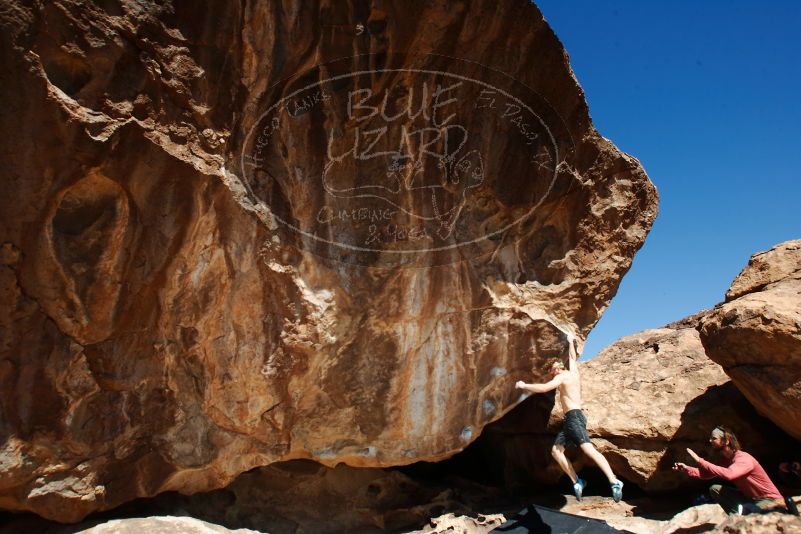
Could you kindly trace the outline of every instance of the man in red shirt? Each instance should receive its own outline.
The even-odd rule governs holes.
[[[731,431],[719,425],[712,431],[709,442],[723,459],[723,465],[716,465],[700,457],[691,449],[686,450],[699,467],[692,467],[680,462],[674,464],[674,469],[683,471],[693,478],[709,479],[719,477],[734,484],[737,489],[717,484],[710,487],[710,495],[714,501],[721,505],[727,513],[743,513],[743,511],[763,511],[784,510],[783,498],[760,464],[749,454],[741,450],[738,440]]]

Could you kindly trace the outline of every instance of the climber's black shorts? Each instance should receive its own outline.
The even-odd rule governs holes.
[[[569,445],[579,446],[584,443],[590,443],[591,441],[587,432],[586,427],[587,421],[581,409],[576,409],[566,412],[562,429],[557,435],[553,444],[562,446]]]

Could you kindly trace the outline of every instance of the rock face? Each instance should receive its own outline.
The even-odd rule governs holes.
[[[700,325],[701,338],[710,358],[719,363],[737,386],[762,415],[769,418],[795,438],[801,440],[801,240],[784,242],[765,253],[754,254],[746,267],[734,281],[726,295],[726,300],[707,315]]]
[[[649,330],[622,338],[605,349],[596,357],[581,365],[584,409],[588,419],[588,431],[598,449],[605,455],[616,474],[652,493],[698,486],[697,482],[670,470],[675,461],[690,462],[685,450],[688,446],[698,451],[706,451],[710,430],[719,424],[727,424],[741,439],[743,447],[757,456],[768,455],[772,458],[785,450],[792,452],[793,442],[769,421],[760,416],[731,382],[720,367],[707,357],[695,327],[702,315],[697,315],[659,329]],[[533,398],[534,403],[524,405],[487,429],[488,435],[499,434],[494,441],[506,463],[504,469],[509,474],[527,471],[527,477],[512,477],[512,482],[531,485],[532,481],[553,482],[562,475],[549,453],[554,434],[561,428],[562,415],[557,407],[547,420],[548,402]],[[589,465],[583,454],[577,453],[578,465]]]
[[[345,3],[211,0],[191,3],[121,0],[29,2],[8,0],[0,12],[3,76],[0,86],[0,161],[4,174],[0,222],[0,507],[69,522],[137,497],[173,490],[190,493],[222,487],[247,469],[293,458],[311,458],[328,465],[383,466],[444,458],[460,450],[520,400],[512,385],[543,358],[565,353],[565,331],[584,338],[614,294],[656,215],[657,194],[637,161],[621,153],[593,129],[582,94],[558,40],[531,2],[421,2]]]

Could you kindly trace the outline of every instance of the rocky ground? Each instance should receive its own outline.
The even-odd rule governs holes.
[[[744,516],[727,516],[717,504],[704,504],[676,510],[677,500],[658,501],[648,498],[631,499],[615,503],[607,497],[589,496],[579,502],[571,495],[537,497],[532,502],[545,506],[550,506],[563,512],[602,520],[621,531],[632,534],[692,534],[705,533],[750,534],[788,534],[801,532],[801,518],[781,513]],[[57,525],[33,518],[22,519],[0,528],[1,533],[36,531],[45,534],[142,534],[193,534],[262,533],[279,534],[285,532],[300,534],[323,532],[327,530],[321,525],[307,525],[294,530],[274,529],[226,528],[221,521],[217,523],[179,515],[155,515],[143,517],[89,521],[71,526]],[[515,516],[515,510],[511,509],[503,512],[483,513],[475,511],[447,512],[429,519],[427,524],[414,529],[387,530],[376,525],[356,527],[338,532],[363,533],[396,532],[410,534],[486,534]]]

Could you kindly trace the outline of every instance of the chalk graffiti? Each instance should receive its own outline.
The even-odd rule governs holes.
[[[303,243],[330,245],[348,251],[398,254],[455,249],[494,237],[529,217],[550,191],[560,159],[559,144],[550,128],[532,105],[547,106],[535,98],[525,100],[508,89],[455,71],[415,68],[336,69],[329,65],[298,77],[298,81],[283,88],[278,99],[259,118],[247,135],[241,160],[246,186],[254,201],[269,206],[283,198],[290,204],[312,202],[311,215],[282,216],[279,210],[270,212],[286,227],[302,235]],[[493,217],[486,206],[512,204],[526,200],[527,210],[514,209],[513,216]],[[530,174],[529,181],[518,179],[520,193],[507,193],[501,185],[505,173]],[[476,194],[483,200],[479,209],[471,199]],[[476,70],[475,65],[467,65],[463,70]],[[523,92],[513,81],[507,84]]]

